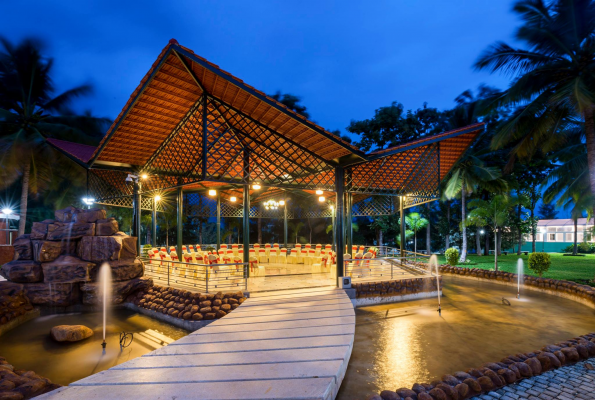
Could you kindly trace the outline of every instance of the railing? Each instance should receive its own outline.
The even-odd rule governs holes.
[[[4,232],[6,234],[4,234],[6,238],[5,243],[0,243],[1,244],[12,245],[14,240],[17,236],[18,232],[18,229],[10,229],[2,228],[4,229],[0,229],[0,232]]]
[[[248,263],[217,264],[207,265],[147,258],[141,257],[145,265],[145,275],[151,277],[155,283],[170,286],[179,286],[193,288],[206,292],[224,290],[247,290]]]
[[[424,261],[418,260],[417,256],[405,256],[403,257],[388,257],[368,259],[353,259],[345,260],[344,272],[345,276],[350,276],[353,282],[374,280],[403,279],[410,276],[431,275],[432,273],[428,268],[428,264]]]

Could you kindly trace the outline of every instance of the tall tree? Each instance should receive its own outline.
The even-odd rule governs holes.
[[[543,202],[539,207],[538,212],[541,218],[544,219],[555,219],[558,213],[554,204],[546,202]]]
[[[428,219],[424,218],[418,213],[414,212],[409,214],[405,216],[405,220],[406,224],[410,229],[413,233],[414,237],[414,252],[417,253],[417,232],[424,228],[428,226]]]
[[[74,99],[89,94],[92,88],[88,85],[77,86],[56,96],[52,75],[53,59],[42,56],[43,46],[40,41],[33,39],[26,39],[16,45],[0,37],[2,48],[0,52],[0,165],[3,177],[1,184],[4,188],[20,178],[22,182],[20,209],[19,235],[24,233],[27,219],[27,207],[30,190],[36,191],[42,171],[50,169],[58,157],[56,153],[46,142],[46,138],[56,138],[88,144],[96,144],[102,136],[107,120],[89,115],[76,116],[68,107]]]
[[[519,157],[529,157],[537,151],[548,152],[556,148],[561,124],[574,117],[584,122],[589,170],[590,191],[595,195],[595,122],[594,118],[595,100],[595,3],[591,0],[522,0],[516,2],[513,9],[522,19],[522,24],[516,32],[516,40],[525,44],[525,48],[515,48],[502,42],[496,43],[481,55],[474,67],[508,74],[514,77],[511,87],[494,98],[494,104],[519,106],[507,123],[503,125],[494,138],[493,147],[500,147],[515,142],[512,154]]]
[[[307,107],[301,104],[301,97],[287,93],[282,94],[279,90],[274,94],[269,96],[278,101],[284,105],[291,110],[305,117],[306,118],[310,118],[310,114],[307,111]]]

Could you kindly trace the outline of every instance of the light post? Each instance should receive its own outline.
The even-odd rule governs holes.
[[[480,232],[481,237],[483,238],[484,233],[485,235],[485,230],[481,229]],[[478,246],[478,251],[481,247],[482,246]],[[480,238],[480,242],[481,244],[481,240]],[[479,253],[478,256],[480,255]]]
[[[92,204],[95,202],[95,199],[91,197],[83,197],[82,200],[85,205],[87,205],[87,208],[90,209]]]
[[[546,230],[543,226],[542,228],[540,228],[541,233],[542,231],[542,252],[544,252],[544,245],[546,237]]]
[[[153,247],[157,246],[156,236],[157,216],[157,203],[161,200],[161,196],[159,195],[155,195],[154,197],[152,211],[152,237]]]
[[[7,244],[11,245],[11,234],[9,224],[9,217],[13,212],[13,210],[7,207],[6,207],[2,209],[2,212],[5,216],[5,221],[6,235],[6,240]]]

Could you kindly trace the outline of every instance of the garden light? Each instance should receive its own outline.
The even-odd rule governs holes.
[[[10,216],[13,212],[13,210],[9,208],[8,209],[7,207],[2,209],[2,213],[8,216],[9,214]]]

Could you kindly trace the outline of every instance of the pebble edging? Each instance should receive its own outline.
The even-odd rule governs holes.
[[[132,303],[137,306],[172,316],[172,317],[192,321],[211,320],[218,319],[223,317],[235,309],[247,299],[242,292],[219,292],[215,294],[203,294],[181,289],[175,289],[171,287],[164,287],[155,285],[145,290],[140,290],[126,298],[126,302]]]

